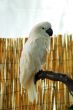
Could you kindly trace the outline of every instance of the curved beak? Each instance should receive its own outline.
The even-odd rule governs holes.
[[[53,34],[53,30],[50,28],[46,30],[46,33],[50,36],[54,35]]]

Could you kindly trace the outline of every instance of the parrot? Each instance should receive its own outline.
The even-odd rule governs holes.
[[[34,26],[33,27],[30,32],[29,35],[28,39],[24,45],[23,46],[20,58],[20,83],[25,90],[26,88],[28,95],[28,99],[31,103],[32,102],[36,99],[37,95],[36,84],[34,82],[34,77],[36,73],[37,75],[37,72],[41,70],[42,66],[46,61],[46,57],[48,49],[50,45],[50,39],[53,33],[53,30],[50,22],[46,21],[42,22],[41,22],[37,24]]]

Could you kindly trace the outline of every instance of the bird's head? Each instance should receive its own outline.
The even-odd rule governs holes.
[[[53,35],[53,31],[50,23],[48,22],[42,22],[38,24],[33,27],[30,33],[30,35],[34,35],[33,36],[35,35],[37,36],[41,35],[49,37]]]

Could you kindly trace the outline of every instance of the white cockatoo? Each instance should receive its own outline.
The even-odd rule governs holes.
[[[41,66],[45,63],[46,59],[47,50],[48,50],[50,42],[50,36],[52,36],[53,32],[52,27],[51,29],[51,24],[47,22],[44,22],[40,23],[34,26],[31,31],[29,35],[29,37],[27,41],[23,47],[22,54],[21,52],[20,65],[20,82],[25,89],[27,89],[28,95],[28,99],[32,102],[33,102],[35,98],[37,93],[36,92],[36,86],[34,82],[34,77],[36,73],[40,70],[41,70]]]

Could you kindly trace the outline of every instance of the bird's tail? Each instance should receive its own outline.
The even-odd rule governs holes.
[[[33,81],[30,83],[30,87],[29,85],[27,92],[28,90],[28,97],[29,101],[33,102],[36,98],[36,102],[37,101],[37,97],[36,86],[34,83],[34,81]]]

